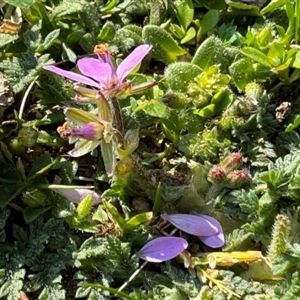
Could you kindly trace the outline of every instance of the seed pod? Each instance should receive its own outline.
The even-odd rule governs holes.
[[[20,143],[24,146],[28,148],[30,148],[34,146],[38,137],[38,131],[31,127],[24,127],[20,129],[18,133],[18,139]]]

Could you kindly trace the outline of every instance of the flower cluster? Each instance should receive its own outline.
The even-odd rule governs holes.
[[[185,232],[198,237],[203,243],[212,248],[219,248],[223,246],[225,242],[222,227],[218,221],[210,216],[198,214],[193,215],[185,214],[174,214],[170,215],[164,213],[161,217],[171,223],[179,229]],[[150,262],[161,262],[172,259],[178,255],[189,246],[185,239],[178,237],[159,237],[147,243],[138,253],[139,257]]]
[[[219,165],[214,165],[209,171],[208,175],[208,179],[210,182],[219,186],[225,186],[229,188],[236,188],[241,186],[248,182],[249,182],[250,178],[248,172],[244,169],[240,169],[243,163],[243,157],[241,153],[237,152],[236,153],[232,153],[224,158]]]
[[[75,157],[83,155],[91,151],[98,146],[103,138],[109,144],[115,130],[111,127],[114,121],[109,102],[114,97],[135,93],[152,86],[156,84],[156,81],[151,81],[138,86],[132,86],[131,81],[125,81],[125,79],[130,72],[138,66],[143,59],[150,51],[152,47],[151,45],[140,45],[129,55],[121,62],[117,68],[113,64],[107,44],[95,46],[94,52],[97,56],[97,58],[86,57],[78,60],[77,67],[81,74],[74,72],[64,70],[52,65],[45,66],[44,69],[74,81],[77,83],[74,89],[77,94],[74,100],[80,103],[84,102],[95,103],[98,105],[98,114],[97,116],[79,109],[73,108],[69,108],[65,109],[65,114],[68,120],[69,120],[79,127],[72,128],[69,123],[64,127],[59,127],[59,132],[63,138],[75,139],[79,139],[75,149],[69,152],[70,155]],[[83,84],[89,87],[84,87],[78,84]]]

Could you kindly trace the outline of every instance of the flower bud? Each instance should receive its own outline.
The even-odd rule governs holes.
[[[73,137],[83,138],[83,139],[91,141],[96,141],[102,139],[103,135],[104,127],[102,123],[98,122],[90,122],[78,128],[70,128],[70,136]]]
[[[234,152],[236,153],[232,153],[224,158],[221,162],[220,165],[224,170],[226,174],[238,168],[242,165],[243,161],[242,162],[243,157],[241,153],[239,152]]]
[[[249,182],[250,178],[248,172],[245,170],[235,170],[230,173],[229,173],[227,177],[229,180],[229,186],[230,188],[234,188],[239,187]]]
[[[71,202],[76,203],[80,203],[87,195],[91,194],[92,196],[93,201],[93,205],[98,204],[101,202],[101,196],[97,193],[94,191],[87,189],[62,189],[57,188],[59,189],[54,189],[54,191],[63,196],[69,199]]]
[[[226,174],[223,168],[219,166],[215,165],[209,170],[208,177],[208,181],[212,183],[217,184],[224,183],[226,180]]]

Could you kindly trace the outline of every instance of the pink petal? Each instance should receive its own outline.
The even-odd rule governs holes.
[[[90,77],[99,82],[100,82],[103,87],[108,88],[109,88],[113,75],[115,71],[112,68],[110,64],[103,62],[98,59],[92,58],[85,58],[78,60],[78,61],[77,65],[81,73],[86,76]]]
[[[216,227],[215,223],[199,215],[180,214],[176,214],[170,215],[164,214],[160,216],[166,220],[173,224],[174,226],[183,231],[193,235],[200,236],[211,236],[217,233],[218,232],[218,228]]]
[[[159,237],[149,242],[139,251],[138,255],[140,258],[150,262],[161,262],[169,260],[175,257],[188,247],[187,241],[182,238],[178,237]]]
[[[120,82],[122,82],[127,75],[136,67],[149,52],[152,48],[152,46],[150,45],[145,44],[139,46],[132,51],[120,64],[117,69],[117,78],[118,76]]]
[[[75,203],[80,203],[80,202],[83,198],[89,194],[92,194],[93,196],[93,204],[97,204],[101,202],[101,198],[100,195],[93,191],[88,189],[55,189],[54,191],[67,198],[72,202]]]
[[[75,73],[76,72],[66,71],[64,70],[51,65],[49,66],[44,66],[43,69],[54,73],[67,78],[74,81],[88,85],[95,87],[99,87],[99,84],[92,80],[82,75]]]

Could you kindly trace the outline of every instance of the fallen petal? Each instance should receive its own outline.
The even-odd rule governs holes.
[[[200,236],[210,236],[215,235],[219,231],[217,225],[216,227],[215,223],[203,217],[203,215],[176,214],[170,215],[166,214],[162,214],[161,217],[166,220],[173,224],[174,226],[183,231],[193,235]],[[216,219],[211,218],[214,220]]]
[[[199,214],[195,214],[198,216],[200,216],[206,219],[216,227],[217,227],[218,231],[218,233],[214,235],[208,237],[206,236],[198,236],[198,237],[203,243],[212,248],[218,248],[222,247],[225,243],[225,240],[223,230],[221,225],[215,218],[205,215]]]
[[[207,237],[198,237],[203,243],[212,248],[218,248],[222,247],[225,243],[225,240],[223,232],[220,232],[215,235]]]
[[[125,77],[136,67],[149,52],[152,48],[152,46],[150,45],[145,44],[139,46],[132,51],[120,64],[117,69],[117,76],[120,82],[122,82]]]
[[[83,198],[89,194],[92,194],[93,198],[93,204],[98,204],[101,202],[101,198],[100,195],[93,191],[88,189],[54,189],[54,191],[67,198],[72,202],[75,203],[80,203],[80,202]]]
[[[138,253],[138,255],[140,258],[150,262],[161,262],[169,260],[175,257],[188,247],[187,241],[182,238],[178,237],[159,237],[147,243]]]
[[[99,84],[91,79],[88,78],[82,75],[75,73],[76,72],[66,71],[64,70],[51,65],[49,66],[44,66],[43,69],[54,73],[72,80],[77,82],[81,83],[95,87],[99,88]]]

